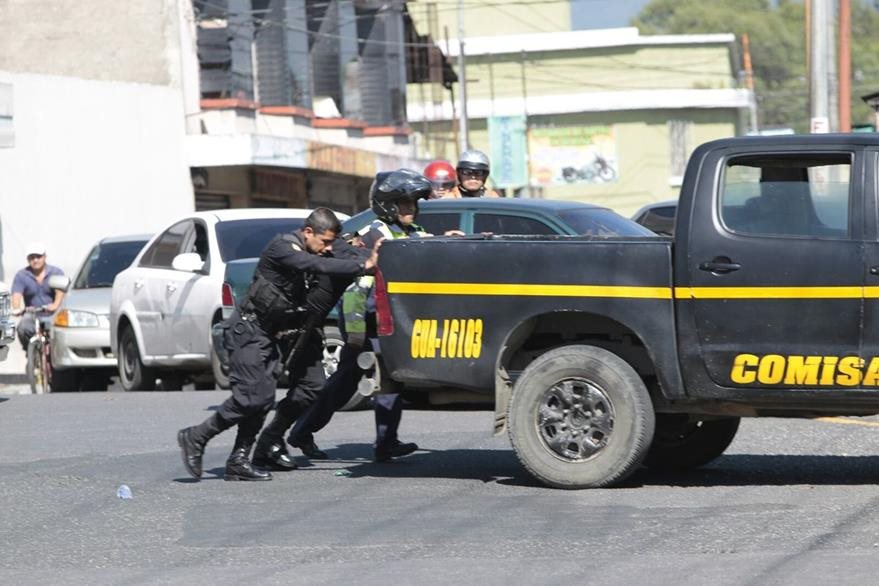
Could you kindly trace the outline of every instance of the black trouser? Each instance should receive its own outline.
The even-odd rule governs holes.
[[[289,381],[290,387],[285,397],[278,402],[275,411],[291,423],[302,416],[317,400],[327,381],[324,369],[323,358],[323,338],[317,330],[302,334],[307,335],[308,339],[303,344],[295,356],[292,370],[289,374]]]
[[[346,404],[356,391],[357,384],[363,372],[356,363],[357,357],[362,351],[372,350],[371,342],[367,339],[367,347],[363,348],[346,345],[342,349],[337,369],[327,382],[319,398],[296,422],[290,432],[289,443],[296,445],[303,445],[313,441],[313,435],[327,425],[336,411]],[[402,397],[398,394],[380,394],[373,399],[375,411],[376,431],[376,446],[391,445],[397,441],[397,433],[402,415]]]
[[[231,396],[218,407],[217,414],[230,426],[239,425],[239,433],[254,438],[259,431],[266,416],[274,403],[277,380],[277,369],[280,358],[278,347],[274,339],[255,321],[245,321],[235,312],[230,318],[225,340],[229,355]]]
[[[346,404],[354,393],[362,372],[355,361],[361,350],[345,344],[341,350],[339,363],[336,370],[327,381],[315,403],[297,419],[289,434],[289,443],[296,445],[306,445],[313,442],[313,434],[327,425],[336,411]]]

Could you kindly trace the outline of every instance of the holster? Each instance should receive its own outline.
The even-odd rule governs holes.
[[[305,320],[305,307],[294,307],[280,288],[257,272],[240,305],[239,311],[242,315],[255,314],[262,328],[267,332],[276,332],[300,327]]]

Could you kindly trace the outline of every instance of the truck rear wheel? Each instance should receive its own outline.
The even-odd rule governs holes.
[[[697,468],[706,464],[720,456],[732,442],[739,426],[740,418],[736,417],[703,420],[690,418],[687,414],[658,414],[656,420],[656,429],[652,443],[644,462],[650,469],[660,471],[677,471]]]
[[[508,410],[508,427],[510,439],[519,459],[528,471],[542,482],[550,486],[568,489],[603,487],[618,483],[637,469],[647,453],[654,432],[654,414],[651,401],[644,383],[632,367],[618,356],[606,350],[591,346],[567,346],[549,351],[535,359],[523,372],[516,382]]]

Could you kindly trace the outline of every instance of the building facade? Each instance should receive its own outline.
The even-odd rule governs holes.
[[[701,142],[746,132],[747,113],[753,102],[753,93],[739,87],[735,38],[732,34],[642,36],[633,28],[468,38],[465,42],[469,143],[491,155],[495,186],[504,189],[507,194],[588,201],[603,204],[627,215],[647,203],[676,197],[689,153]],[[461,105],[448,99],[438,102],[420,100],[418,87],[410,87],[408,117],[415,131],[453,138]],[[432,155],[455,160],[457,148],[436,148]],[[452,62],[457,57],[457,42],[449,43]],[[457,146],[455,139],[428,144]]]
[[[377,171],[424,165],[407,123],[407,81],[419,81],[413,62],[440,64],[432,80],[424,73],[421,81],[450,86],[455,76],[428,35],[419,35],[403,0],[148,0],[120,9],[117,1],[83,0],[60,7],[54,0],[15,0],[0,3],[0,242],[0,278],[7,279],[24,264],[24,248],[30,239],[47,242],[50,262],[72,272],[96,239],[115,234],[153,232],[184,212],[232,207],[329,207],[349,214],[366,207],[370,181]]]

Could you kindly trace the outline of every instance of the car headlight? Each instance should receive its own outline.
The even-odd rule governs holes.
[[[66,309],[63,309],[55,315],[53,325],[57,327],[99,327],[99,322],[98,315],[90,312]]]

